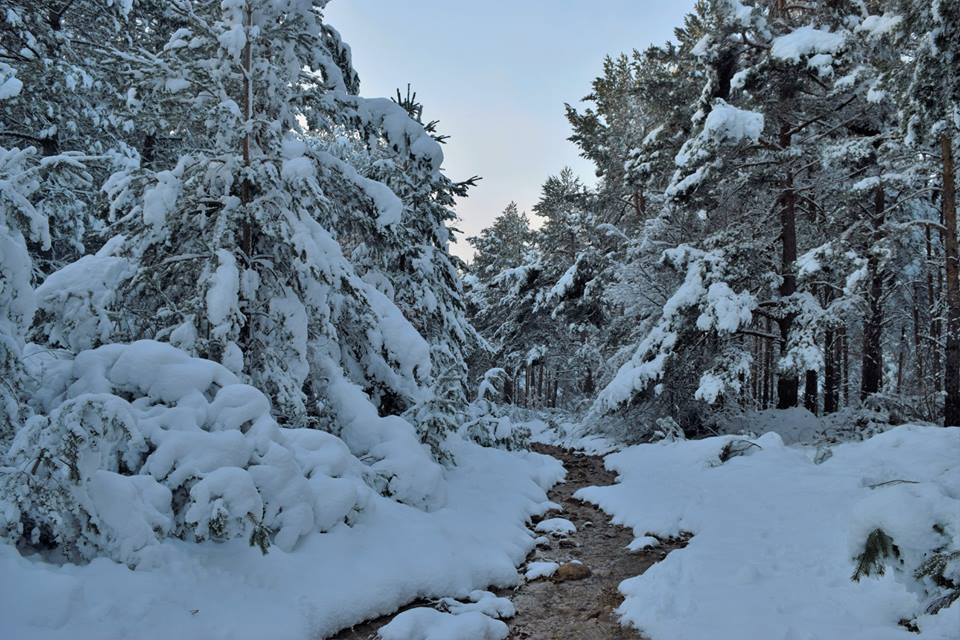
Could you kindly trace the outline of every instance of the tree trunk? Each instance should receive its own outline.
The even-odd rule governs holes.
[[[796,292],[795,262],[797,257],[796,208],[796,195],[793,185],[793,175],[788,167],[784,179],[784,190],[781,197],[780,215],[782,251],[781,273],[782,281],[779,291],[781,298],[788,298]],[[798,379],[796,371],[780,372],[777,383],[777,408],[782,409],[798,406]],[[784,312],[778,322],[780,334],[781,353],[786,350],[790,333],[794,320],[794,313]],[[779,143],[785,150],[790,144],[789,125],[785,122],[781,124]]]
[[[944,426],[960,425],[960,280],[958,272],[958,259],[955,178],[951,133],[947,131],[941,135],[941,144],[943,171],[942,209],[944,225],[945,243],[947,319],[946,344],[944,359],[944,387],[946,392],[944,407]]]
[[[880,391],[883,371],[882,335],[884,309],[883,308],[883,277],[881,270],[879,257],[875,250],[871,250],[867,268],[870,275],[870,290],[868,296],[868,315],[864,323],[863,336],[862,370],[860,396],[861,401],[871,395]],[[885,207],[884,190],[881,184],[875,189],[874,215],[874,242],[880,239]]]
[[[837,348],[835,334],[833,328],[827,328],[824,334],[824,388],[823,411],[824,415],[832,413],[838,410],[839,396],[839,386],[837,365]]]
[[[940,271],[934,260],[933,249],[930,228],[925,228],[926,236],[927,270],[927,281],[928,303],[931,321],[930,325],[931,359],[931,368],[930,375],[933,385],[933,391],[939,392],[942,383],[940,343],[941,335],[940,304],[940,284],[941,280]]]
[[[816,415],[818,414],[819,405],[818,400],[818,372],[810,370],[805,372],[804,401],[804,405],[807,410]]]
[[[243,52],[243,101],[245,134],[242,140],[242,149],[243,169],[246,174],[249,170],[251,163],[251,144],[253,113],[252,43],[252,8],[250,0],[247,0],[244,12],[244,22],[246,42]],[[245,216],[241,225],[241,244],[247,260],[247,266],[252,267],[252,258],[255,254],[256,238],[254,214],[250,205],[253,195],[252,185],[248,176],[244,175],[241,181],[241,199]],[[241,331],[241,347],[245,353],[252,345],[254,337],[253,319],[255,316],[252,308],[244,308],[246,318]],[[250,307],[254,301],[246,299],[246,307]]]
[[[847,333],[846,326],[842,326],[839,334],[842,366],[842,380],[843,400],[844,406],[850,406],[850,382],[849,375],[850,371],[849,354],[849,341]]]
[[[914,288],[914,302],[912,312],[914,353],[915,361],[916,381],[913,388],[918,392],[922,392],[924,384],[924,356],[922,346],[922,331],[920,321],[920,309],[921,287],[918,282]]]
[[[901,332],[898,355],[897,368],[896,391],[894,392],[898,395],[902,393],[906,355],[906,329],[905,325],[901,325]]]
[[[773,383],[773,344],[772,340],[766,340],[764,347],[764,367],[763,398],[762,405],[763,409],[769,408],[772,403]],[[768,320],[765,320],[765,327],[768,333],[770,332],[770,325]]]

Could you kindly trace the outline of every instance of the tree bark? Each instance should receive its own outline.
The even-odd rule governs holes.
[[[808,370],[805,374],[804,397],[804,407],[813,414],[817,415],[819,407],[818,398],[818,375],[817,371]]]
[[[957,227],[956,212],[955,173],[951,136],[949,131],[941,134],[941,146],[943,173],[942,205],[945,241],[947,320],[946,343],[944,358],[944,388],[946,393],[944,407],[944,426],[960,425],[960,279],[958,269]]]
[[[850,406],[850,383],[849,342],[846,327],[842,326],[839,334],[842,366],[842,380],[843,400],[844,406]]]
[[[924,357],[922,341],[922,330],[920,320],[920,309],[921,287],[918,281],[914,288],[914,301],[912,311],[914,352],[915,362],[916,381],[914,385],[915,391],[922,392],[924,384],[925,371],[924,362]]]
[[[906,354],[906,345],[907,341],[906,336],[906,329],[905,325],[901,325],[901,333],[898,353],[897,370],[897,375],[895,391],[898,395],[902,393],[905,370]]]
[[[781,198],[780,214],[782,251],[781,272],[782,282],[779,291],[781,298],[788,298],[796,292],[795,262],[797,257],[796,202],[796,195],[793,185],[793,176],[788,166],[785,170],[784,188]],[[782,409],[798,406],[798,378],[796,372],[780,372],[777,383],[777,408]],[[784,312],[778,321],[780,336],[781,354],[786,350],[794,319],[793,312]],[[779,142],[784,149],[790,146],[790,136],[788,123],[781,123]]]
[[[931,368],[929,375],[933,383],[933,391],[940,392],[942,381],[942,374],[940,346],[941,332],[940,305],[940,285],[941,279],[939,266],[935,264],[930,230],[928,226],[925,230],[926,240],[927,268],[927,281],[928,303],[930,316]]]
[[[829,414],[838,410],[839,398],[839,384],[837,366],[837,349],[835,333],[832,328],[827,328],[824,334],[824,387],[823,414]]]
[[[868,314],[864,323],[863,336],[862,370],[860,396],[861,401],[880,391],[883,371],[882,334],[884,313],[883,304],[883,275],[881,271],[879,256],[875,250],[871,250],[867,268],[870,275],[870,289],[868,295]],[[879,241],[884,220],[885,199],[883,186],[879,184],[875,191],[873,220],[874,226],[874,242]]]

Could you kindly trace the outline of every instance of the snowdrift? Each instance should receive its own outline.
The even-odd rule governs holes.
[[[142,341],[87,350],[69,360],[29,347],[27,362],[39,382],[34,415],[18,433],[0,470],[0,531],[10,544],[0,545],[0,638],[157,637],[320,638],[367,618],[385,614],[418,597],[465,596],[478,587],[516,583],[516,568],[534,543],[526,519],[546,509],[545,490],[563,476],[559,462],[544,456],[487,449],[453,437],[447,442],[459,465],[449,470],[435,463],[410,424],[398,417],[380,417],[360,388],[331,372],[330,401],[342,427],[340,436],[314,429],[280,427],[271,416],[269,399],[218,363],[193,357],[166,343]]]
[[[960,583],[960,429],[911,425],[898,427],[862,442],[840,444],[831,449],[787,446],[775,432],[747,442],[734,436],[634,446],[606,457],[606,465],[620,475],[618,485],[584,488],[577,494],[613,515],[614,522],[632,527],[638,539],[649,534],[663,539],[687,532],[694,534],[687,547],[674,551],[642,575],[625,581],[619,586],[626,599],[618,610],[624,621],[654,638],[736,640],[744,638],[955,639],[960,625],[960,604],[950,599]]]

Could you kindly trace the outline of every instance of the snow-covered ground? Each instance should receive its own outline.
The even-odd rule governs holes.
[[[748,638],[877,640],[914,638],[956,640],[960,635],[960,601],[932,616],[925,611],[947,592],[928,577],[916,577],[924,562],[937,554],[946,561],[939,575],[960,583],[960,428],[900,426],[862,442],[841,444],[829,449],[786,445],[775,432],[733,447],[745,452],[721,462],[721,452],[736,436],[634,446],[608,456],[605,464],[620,475],[618,485],[580,489],[577,496],[597,504],[641,538],[649,533],[663,538],[690,531],[693,539],[640,576],[624,581],[620,587],[626,598],[619,610],[625,624],[634,625],[652,638],[730,640]],[[878,528],[891,538],[899,556],[880,559],[886,570],[852,580],[869,536]],[[900,625],[901,619],[919,627],[919,635]]]
[[[512,453],[461,442],[453,449],[459,465],[445,471],[447,506],[428,512],[375,495],[350,527],[342,523],[327,532],[308,535],[290,553],[272,547],[266,556],[242,538],[222,543],[197,543],[168,539],[154,547],[150,564],[133,570],[102,557],[86,565],[57,565],[21,556],[10,545],[0,545],[0,638],[26,640],[47,638],[226,639],[290,639],[321,638],[367,618],[387,614],[418,597],[469,596],[473,590],[491,585],[508,586],[521,580],[516,570],[534,544],[534,538],[525,525],[528,517],[547,509],[545,490],[561,478],[564,470],[556,460],[533,453]],[[476,625],[502,627],[502,623],[478,621]]]

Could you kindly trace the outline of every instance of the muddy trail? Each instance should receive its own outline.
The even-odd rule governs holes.
[[[502,595],[512,598],[518,614],[509,622],[512,640],[622,640],[643,638],[637,631],[621,627],[614,611],[623,600],[618,590],[620,581],[641,574],[673,549],[683,545],[681,541],[664,541],[664,546],[632,554],[625,549],[634,538],[631,530],[611,524],[608,515],[593,505],[573,498],[573,494],[582,487],[607,485],[615,483],[615,474],[605,469],[601,457],[585,455],[551,446],[537,446],[535,450],[554,456],[562,461],[567,471],[566,482],[556,485],[549,493],[550,499],[562,506],[562,512],[545,514],[544,518],[561,517],[571,521],[578,530],[567,537],[551,538],[548,546],[539,545],[527,561],[554,561],[562,566],[552,578],[527,582]],[[580,562],[587,570],[569,572],[571,579],[566,579],[564,563]],[[588,570],[589,576],[577,578]]]
[[[611,524],[607,515],[595,506],[572,498],[579,488],[614,484],[616,475],[604,468],[602,458],[546,445],[535,445],[533,450],[559,458],[567,471],[566,480],[549,491],[549,498],[561,507],[561,511],[553,511],[533,520],[533,526],[546,519],[563,518],[573,523],[577,531],[563,535],[543,535],[543,539],[527,558],[527,565],[533,562],[554,562],[561,565],[553,575],[523,582],[515,588],[494,590],[497,594],[511,599],[517,610],[516,616],[506,621],[511,631],[508,640],[641,640],[645,637],[634,630],[620,627],[615,611],[623,599],[618,590],[620,581],[642,573],[672,550],[685,544],[685,540],[666,540],[657,548],[631,553],[626,548],[635,537],[629,529]],[[375,640],[378,629],[393,619],[393,614],[341,632],[332,640]],[[430,602],[421,601],[405,607],[430,606]]]

